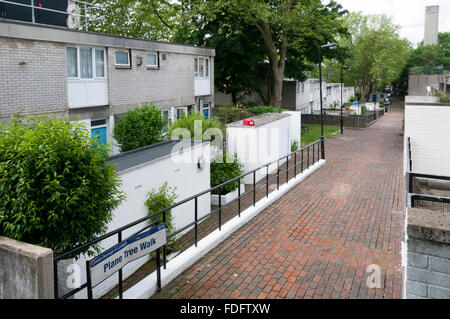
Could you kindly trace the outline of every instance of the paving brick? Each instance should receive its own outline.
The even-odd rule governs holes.
[[[400,298],[402,290],[401,259],[401,243],[403,236],[404,216],[393,211],[404,212],[403,143],[402,129],[403,107],[393,107],[392,111],[365,130],[344,129],[344,134],[326,141],[326,164],[275,202],[178,277],[175,281],[168,284],[160,294],[155,294],[152,298],[163,298],[165,291],[197,269],[209,264],[215,269],[220,258],[222,264],[229,265],[226,272],[227,279],[220,288],[209,286],[206,290],[225,298],[243,298],[247,295],[263,298]],[[369,289],[366,285],[367,267],[373,264],[380,266],[382,287],[378,289]],[[193,276],[185,286],[185,291],[205,289],[205,283],[199,283],[201,277]],[[261,187],[257,196],[265,196],[265,188]],[[237,214],[234,210],[230,218]]]

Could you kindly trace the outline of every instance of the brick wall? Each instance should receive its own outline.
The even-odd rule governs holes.
[[[450,245],[444,245],[434,242],[411,238],[408,242],[406,293],[406,298],[431,298],[435,299],[450,298]]]
[[[8,120],[13,114],[30,115],[36,115],[40,113],[48,113],[62,115],[67,114],[67,92],[66,59],[65,44],[38,41],[11,39],[0,37],[0,120]]]
[[[450,224],[448,220],[448,212],[436,211],[414,208],[408,208],[407,245],[407,259],[406,272],[405,297],[409,299],[425,298],[430,299],[446,299],[450,298]]]
[[[160,52],[159,57],[159,69],[148,69],[145,65],[145,55],[151,51],[133,50],[131,59],[132,65],[131,69],[116,68],[114,64],[114,48],[108,48],[108,70],[110,103],[114,114],[123,113],[137,104],[150,103],[152,102],[160,107],[186,106],[195,104],[194,89],[194,55]],[[140,67],[135,63],[138,56],[143,57],[143,63]],[[161,58],[166,54],[166,59]]]

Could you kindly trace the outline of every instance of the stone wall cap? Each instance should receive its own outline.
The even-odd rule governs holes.
[[[6,237],[0,235],[0,250],[7,251],[14,253],[19,253],[26,256],[37,258],[43,257],[54,253],[51,249],[43,247],[30,244]]]
[[[437,211],[415,208],[408,208],[408,218],[407,233],[409,237],[422,239],[442,243],[450,244],[450,212]]]

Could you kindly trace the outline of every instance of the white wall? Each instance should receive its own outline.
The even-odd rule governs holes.
[[[294,112],[292,111],[285,111],[283,113],[292,115],[290,117],[291,122],[290,123],[290,135],[289,133],[290,139],[290,143],[291,145],[293,141],[297,141],[300,148],[301,146],[301,112],[299,111]]]
[[[243,164],[245,172],[251,171],[265,164],[290,154],[291,141],[290,136],[291,117],[289,116],[266,124],[261,126],[253,127],[227,127],[227,152],[232,153],[236,153]],[[256,174],[256,182],[266,176],[266,169],[261,169]],[[253,176],[252,174],[243,179],[245,183],[253,183]],[[276,163],[269,167],[269,172],[277,169]],[[285,161],[280,161],[280,166],[281,164]]]
[[[405,107],[405,159],[406,161],[407,142],[407,138],[411,137],[412,166],[414,172],[420,173],[450,176],[450,106],[426,105],[411,105],[407,104]]]
[[[207,78],[196,78],[195,81],[195,96],[202,96],[211,95],[211,81],[209,77]]]
[[[108,233],[149,215],[145,203],[148,192],[161,186],[167,181],[170,187],[176,187],[177,202],[197,194],[210,188],[210,167],[209,163],[210,145],[205,143],[195,147],[192,153],[185,152],[182,156],[171,157],[170,155],[157,160],[119,173],[123,183],[119,189],[126,194],[126,198],[113,213],[113,219],[108,225]],[[173,224],[179,229],[194,221],[194,200],[172,209]],[[118,283],[117,275],[113,275],[93,289],[94,298],[102,296]],[[204,216],[210,212],[211,202],[209,193],[198,198],[198,218]],[[125,279],[148,261],[148,257],[143,257],[125,266],[123,270],[123,278]],[[81,283],[86,281],[85,266],[86,260],[93,259],[82,255],[75,263],[81,268]],[[124,239],[145,227],[148,222],[143,222],[123,232],[122,239]],[[112,236],[101,243],[102,251],[108,249],[117,243],[117,236]],[[203,170],[197,167],[197,160],[203,153],[206,160]],[[76,294],[76,298],[86,298],[86,290]],[[183,162],[189,157],[195,159],[187,164]]]

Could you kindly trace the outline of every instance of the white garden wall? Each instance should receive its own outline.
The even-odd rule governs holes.
[[[175,156],[167,155],[118,172],[122,182],[120,189],[127,197],[113,213],[113,219],[108,226],[108,232],[112,231],[147,216],[148,212],[145,203],[148,192],[161,186],[167,181],[170,187],[176,187],[177,203],[210,188],[210,168],[209,161],[210,147],[209,143],[199,143],[190,150],[185,148],[182,154],[176,152]],[[73,272],[73,265],[67,273],[67,266],[73,263],[79,267],[82,282],[86,282],[86,261],[94,257],[81,256],[78,260],[62,261],[59,266],[59,274],[61,279],[59,284],[61,296],[68,291],[65,277]],[[194,200],[172,209],[173,224],[179,229],[194,221]],[[100,297],[109,291],[119,282],[117,273],[106,280],[93,289],[94,298]],[[211,199],[209,193],[198,198],[198,214],[199,218],[210,212]],[[149,260],[143,257],[125,266],[123,270],[123,279],[128,277]],[[145,227],[148,222],[143,222],[123,232],[122,239],[124,239]],[[108,249],[119,242],[116,235],[103,241],[101,247],[101,251]],[[75,295],[75,298],[86,298],[86,288]],[[203,168],[198,168],[198,159],[203,156],[205,160]]]
[[[405,171],[406,168],[407,137],[411,138],[412,161],[413,171],[419,173],[450,176],[450,105],[422,104],[424,105],[406,104],[405,109]]]

